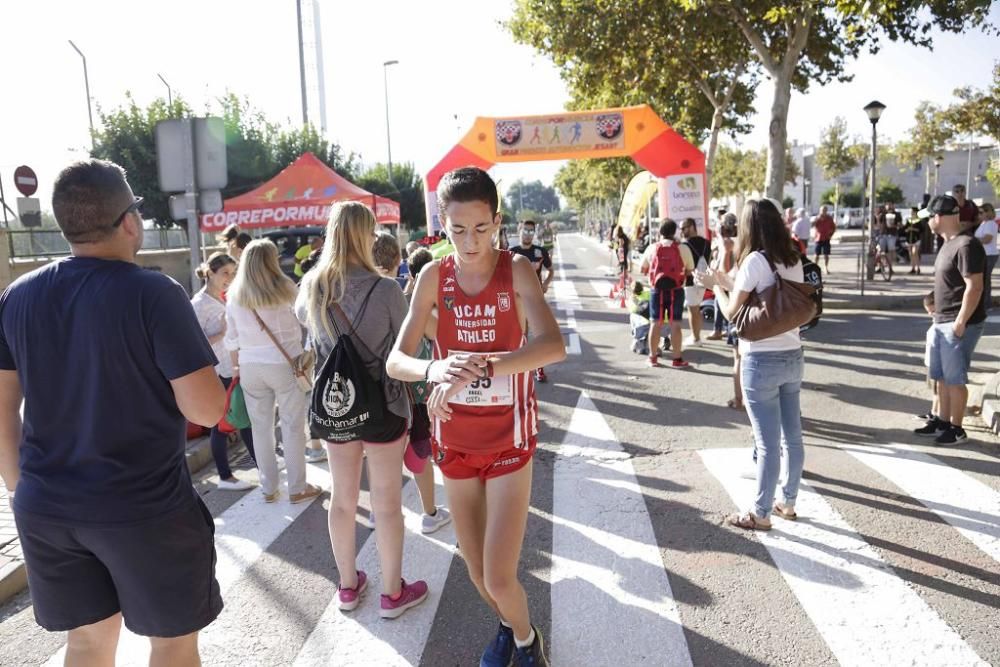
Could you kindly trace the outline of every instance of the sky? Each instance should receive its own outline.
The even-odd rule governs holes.
[[[110,110],[124,103],[127,91],[143,106],[168,92],[158,73],[197,110],[229,91],[245,96],[271,119],[292,125],[301,119],[295,1],[287,0],[250,3],[233,0],[174,0],[169,4],[135,0],[37,0],[3,3],[4,31],[0,46],[4,103],[0,103],[0,174],[7,199],[13,208],[13,169],[26,163],[39,174],[42,209],[50,209],[51,183],[63,165],[86,156],[89,138],[82,60],[66,40],[73,40],[86,56],[96,123],[98,107]],[[367,164],[387,159],[383,61],[399,60],[387,70],[393,163],[413,162],[421,174],[434,165],[454,144],[476,117],[550,113],[562,110],[569,97],[557,70],[548,59],[513,41],[501,22],[511,15],[513,0],[353,1],[319,0],[325,68],[328,136],[346,150],[359,153]],[[973,34],[935,36],[934,51],[889,43],[877,56],[864,55],[847,68],[855,79],[793,94],[788,125],[788,139],[815,144],[822,127],[839,114],[847,119],[850,132],[867,137],[871,129],[861,107],[874,98],[888,106],[878,127],[881,135],[900,140],[912,124],[914,107],[925,98],[947,105],[952,89],[961,85],[987,86],[994,61],[1000,58],[1000,39]],[[551,182],[560,162],[499,164],[492,173],[504,184],[519,178]],[[771,92],[767,79],[759,87],[753,132],[738,139],[740,146],[757,148],[766,145]],[[999,5],[992,12],[993,22],[1000,24]]]

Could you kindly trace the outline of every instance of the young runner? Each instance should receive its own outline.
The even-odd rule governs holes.
[[[528,259],[536,273],[542,286],[542,293],[546,293],[555,275],[549,251],[545,248],[534,243],[537,227],[534,220],[525,220],[521,225],[519,234],[520,238],[520,244],[509,249],[515,254],[523,256]],[[544,368],[538,368],[535,372],[535,382],[547,382],[547,377]],[[542,277],[543,268],[546,273],[546,278]]]
[[[546,665],[541,634],[531,625],[525,592],[516,576],[530,499],[533,454],[536,446],[537,411],[531,370],[565,358],[564,342],[529,261],[492,247],[500,221],[495,184],[486,172],[470,166],[446,174],[438,188],[439,205],[456,252],[425,267],[419,276],[408,314],[386,367],[392,377],[409,382],[427,379],[434,385],[427,403],[433,422],[435,457],[444,476],[457,536],[472,582],[501,619],[497,635],[482,655],[481,666],[509,666],[515,651],[520,665]],[[434,338],[434,358],[430,362],[416,357],[424,333]],[[529,343],[524,335],[529,327],[534,334]]]

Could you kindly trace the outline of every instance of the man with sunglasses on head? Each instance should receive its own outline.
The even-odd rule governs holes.
[[[8,489],[26,563],[35,619],[47,631],[68,631],[65,665],[112,665],[122,621],[134,633],[151,637],[151,664],[198,666],[197,636],[223,609],[215,575],[214,521],[192,485],[185,459],[186,421],[214,426],[224,414],[225,392],[213,369],[217,361],[199,325],[184,289],[169,277],[137,266],[136,257],[143,241],[142,198],[135,197],[119,165],[90,159],[68,166],[55,180],[52,203],[56,218],[72,254],[15,280],[0,296],[0,472]]]

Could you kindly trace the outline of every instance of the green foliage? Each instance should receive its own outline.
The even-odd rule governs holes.
[[[795,204],[795,199],[789,195],[785,195],[782,200],[782,205],[784,209],[794,208]]]
[[[949,123],[959,132],[985,135],[1000,143],[1000,59],[994,64],[992,81],[985,90],[977,90],[966,86],[953,92],[960,101],[947,109],[944,113]]]
[[[905,198],[902,190],[899,185],[887,179],[883,179],[879,183],[876,189],[876,197],[878,202],[883,203],[890,203],[899,204],[903,203]]]
[[[523,209],[530,209],[536,217],[542,214],[559,210],[559,199],[554,187],[544,185],[540,180],[528,182],[518,179],[511,184],[507,191],[504,206],[505,210],[511,211],[518,220],[523,219],[519,213]]]
[[[838,196],[837,187],[831,187],[820,194],[820,204],[833,205],[837,202]]]
[[[920,164],[924,165],[929,178],[931,161],[936,154],[943,150],[947,141],[952,137],[954,130],[951,126],[947,115],[938,106],[923,100],[917,107],[914,114],[915,125],[910,129],[908,139],[897,143],[893,152],[901,169],[908,169]]]
[[[418,231],[426,228],[426,214],[423,181],[411,162],[393,164],[391,182],[389,178],[387,165],[382,163],[376,164],[361,174],[355,182],[363,188],[376,194],[383,195],[400,203],[401,225],[408,229]]]
[[[353,154],[345,156],[339,146],[328,141],[311,126],[300,128],[283,128],[269,120],[246,99],[229,92],[208,108],[208,114],[222,117],[225,127],[228,185],[221,193],[226,199],[251,190],[276,174],[304,152],[313,152],[321,160],[346,178],[353,180],[357,169],[357,157]],[[155,100],[145,108],[139,107],[128,92],[127,101],[123,106],[108,112],[98,107],[100,127],[95,133],[94,157],[114,161],[125,168],[134,191],[145,198],[144,213],[159,226],[170,227],[174,222],[169,218],[168,195],[161,192],[158,185],[155,139],[155,125],[162,120],[194,116],[189,105],[180,97],[175,98],[171,107],[163,98]]]
[[[843,117],[837,116],[831,124],[822,130],[820,145],[816,154],[816,161],[826,178],[835,179],[857,166],[859,160],[856,152],[851,150],[852,146],[847,133],[847,123]]]
[[[555,187],[562,196],[566,198],[572,207],[582,210],[592,203],[602,201],[619,201],[628,182],[641,169],[629,158],[614,158],[602,160],[575,160],[568,163],[558,171],[554,180]]]
[[[850,208],[861,208],[866,200],[866,195],[861,184],[857,184],[842,191],[840,205]]]
[[[713,193],[718,196],[748,195],[753,192],[764,192],[767,155],[766,149],[754,150],[744,150],[723,145],[719,147],[714,168],[713,183]],[[786,183],[795,182],[802,174],[790,155],[786,154],[785,167]]]

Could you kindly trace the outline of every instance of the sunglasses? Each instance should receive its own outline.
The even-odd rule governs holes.
[[[118,216],[112,225],[112,229],[121,225],[125,217],[130,213],[135,212],[141,215],[144,198],[140,197],[135,197],[134,202]]]

